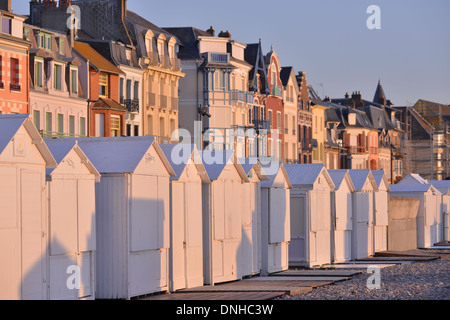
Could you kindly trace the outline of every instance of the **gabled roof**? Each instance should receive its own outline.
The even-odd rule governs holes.
[[[267,76],[267,70],[263,52],[262,49],[261,40],[257,43],[248,44],[244,52],[244,60],[254,67],[252,69],[249,74],[250,91],[258,92],[257,76],[259,73],[261,84],[261,93],[265,94],[269,93],[268,81]]]
[[[403,185],[420,184],[426,184],[430,183],[425,179],[423,178],[418,174],[410,174],[404,178],[399,182],[398,181],[398,185]]]
[[[233,164],[241,178],[244,182],[248,182],[248,178],[241,164],[235,158],[235,152],[228,150],[204,150],[199,152],[202,160],[209,177],[211,181],[219,179],[223,171],[228,164]]]
[[[286,165],[286,170],[288,174],[290,180],[293,186],[313,186],[319,177],[322,172],[326,178],[329,185],[331,186],[334,190],[335,186],[324,164],[297,164],[295,165]]]
[[[171,176],[175,176],[175,173],[160,147],[156,142],[154,137],[119,137],[115,138],[71,138],[66,140],[73,140],[77,141],[83,151],[101,174],[122,173],[133,173],[152,145],[154,146],[157,153],[160,157],[166,169]]]
[[[268,179],[264,181],[261,182],[261,188],[269,188],[273,187],[276,178],[280,171],[283,175],[285,179],[289,189],[292,189],[293,187],[288,175],[288,174],[284,165],[282,162],[271,161],[267,163],[263,162],[261,164],[262,170],[267,177]]]
[[[290,76],[293,71],[293,67],[282,67],[281,69],[280,76],[283,86],[285,87],[288,85],[289,79]]]
[[[260,180],[268,180],[268,178],[264,173],[261,165],[257,158],[239,158],[238,161],[241,165],[243,167],[244,171],[247,175],[247,176],[251,173],[252,169],[255,169],[255,172]]]
[[[204,166],[197,148],[194,144],[161,144],[160,146],[166,158],[169,162],[175,172],[175,176],[170,178],[173,180],[179,180],[185,169],[191,158],[194,163],[203,182],[208,182],[210,181],[205,167]],[[178,150],[182,150],[183,152],[181,155]],[[178,151],[175,158],[174,154],[174,153]]]
[[[358,192],[362,190],[367,180],[369,181],[375,191],[378,191],[378,187],[375,180],[371,170],[367,169],[362,169],[360,170],[349,170],[349,174],[355,187],[356,192]]]
[[[389,190],[389,185],[386,174],[384,170],[372,170],[372,174],[374,178],[378,188],[380,188],[382,180],[385,184],[388,190]]]
[[[348,184],[351,192],[355,192],[355,188],[352,181],[348,170],[328,170],[328,172],[335,186],[335,189],[338,190],[341,186],[344,181],[347,181]]]
[[[437,195],[441,193],[435,188],[430,184],[426,184],[408,185],[401,185],[397,184],[395,185],[390,185],[390,189],[391,193],[400,192],[412,192],[425,193],[430,191]]]
[[[60,165],[62,161],[66,158],[69,153],[73,150],[76,152],[88,169],[96,177],[96,181],[99,182],[100,180],[100,174],[95,167],[90,161],[89,159],[79,146],[77,141],[72,140],[60,139],[46,139],[45,142],[54,157],[56,161],[57,165]],[[47,175],[49,176],[53,173],[56,168],[47,169]]]
[[[91,106],[92,109],[103,110],[114,110],[124,112],[128,111],[129,110],[119,103],[111,99],[102,98],[98,98],[100,99]]]
[[[17,114],[13,115],[0,115],[0,156],[4,150],[11,141],[22,126],[24,127],[30,136],[37,148],[40,153],[46,162],[46,168],[55,168],[57,164],[54,158],[41,136],[31,120],[28,114]]]
[[[102,72],[117,74],[124,74],[124,72],[122,71],[107,59],[95,50],[87,43],[76,41],[75,40],[73,48],[81,55],[88,60],[89,60],[92,65],[97,69]]]

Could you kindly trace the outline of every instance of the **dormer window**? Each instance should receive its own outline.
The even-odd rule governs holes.
[[[40,33],[37,36],[37,45],[40,49],[41,48],[48,50],[52,50],[52,37],[50,34]]]
[[[64,38],[59,38],[59,52],[60,54],[64,54]]]
[[[354,113],[352,113],[348,115],[348,121],[350,125],[356,125],[356,114]]]
[[[11,35],[12,33],[12,19],[8,17],[2,17],[1,22],[1,29],[2,33]]]

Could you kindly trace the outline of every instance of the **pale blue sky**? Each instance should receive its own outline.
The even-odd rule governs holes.
[[[346,92],[361,91],[364,99],[373,100],[378,79],[382,81],[387,97],[397,105],[413,104],[420,98],[450,104],[450,1],[446,0],[308,0],[279,0],[275,1],[261,0],[190,0],[154,1],[128,0],[128,8],[161,27],[181,27],[192,26],[206,30],[212,25],[217,32],[229,30],[233,39],[245,43],[255,43],[261,38],[264,51],[269,51],[272,44],[283,66],[293,66],[296,71],[305,71],[309,84],[313,85],[320,95],[335,98],[343,97]],[[378,5],[381,9],[381,30],[369,30],[365,24],[370,15],[365,12],[370,5]],[[29,14],[28,0],[13,0],[13,7],[16,13]]]

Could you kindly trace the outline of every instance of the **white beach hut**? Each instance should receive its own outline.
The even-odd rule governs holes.
[[[374,245],[373,241],[374,237],[374,193],[378,191],[378,188],[371,170],[361,169],[363,170],[348,170],[355,189],[353,196],[353,222],[352,245],[352,259],[363,259],[374,255]]]
[[[260,162],[255,158],[243,158],[238,160],[247,176],[248,181],[242,185],[243,190],[242,193],[242,242],[240,247],[241,263],[239,270],[240,276],[245,277],[260,274],[262,266],[261,237],[261,182],[268,179],[262,172]]]
[[[442,194],[430,184],[415,184],[403,183],[405,184],[390,185],[390,197],[411,197],[420,199],[419,211],[417,217],[417,248],[428,248],[436,244],[436,227],[435,229],[436,221],[436,214],[439,209],[436,206],[436,197]]]
[[[389,214],[389,184],[385,172],[381,170],[372,171],[374,178],[378,188],[378,191],[374,192],[374,252],[380,252],[388,250],[388,236]]]
[[[332,230],[333,234],[331,240],[332,258],[332,262],[336,263],[343,262],[349,262],[352,258],[352,241],[353,219],[353,193],[355,192],[355,188],[350,177],[348,170],[328,170],[329,174],[332,179],[335,186],[335,190],[331,194]]]
[[[450,228],[449,222],[450,200],[450,180],[443,180],[441,181],[428,181],[436,188],[437,188],[442,195],[441,206],[441,211],[439,219],[438,234],[437,238],[439,243],[442,242],[446,242],[450,241],[449,232],[449,226]]]
[[[170,179],[175,173],[154,137],[136,137],[132,138],[100,138],[78,139],[79,145],[100,173],[102,175],[101,182],[96,185],[96,224],[97,244],[96,265],[97,272],[96,282],[97,286],[96,297],[100,299],[129,299],[134,297],[168,290],[169,282],[170,208]]]
[[[323,164],[311,164],[307,165],[286,165],[286,170],[293,187],[290,195],[291,201],[290,205],[291,211],[291,241],[289,251],[289,256],[290,266],[294,266],[303,265],[308,267],[319,266],[331,263],[331,194],[334,190],[335,186],[328,172]]]
[[[99,173],[81,149],[76,141],[63,139],[57,140],[49,139],[45,141],[57,163],[57,168],[47,170],[48,227],[49,231],[49,300],[62,300],[95,299],[95,255],[96,245],[95,222],[95,184],[101,180]],[[67,286],[68,270],[74,266],[78,267],[80,276],[79,287],[71,288]]]
[[[170,228],[171,234],[170,248],[169,271],[170,291],[173,292],[182,289],[203,286],[203,261],[202,212],[202,183],[208,184],[210,181],[197,149],[195,145],[187,144],[183,144],[173,145],[165,144],[160,146],[172,167],[175,172],[175,176],[170,178]]]
[[[262,276],[287,270],[289,267],[289,244],[291,240],[290,193],[292,186],[283,164],[279,162],[273,162],[269,164],[263,164],[263,171],[268,179],[261,182],[261,245],[262,251],[261,256],[262,260],[261,271]]]
[[[444,199],[444,195],[439,191],[438,185],[443,186],[437,181],[431,182],[423,178],[417,174],[410,174],[397,184],[401,186],[412,185],[421,185],[431,184],[435,189],[432,196],[427,196],[425,206],[427,206],[425,222],[425,229],[429,230],[429,235],[425,236],[425,242],[420,245],[433,245],[442,241],[443,241],[444,220],[444,213],[443,209]],[[423,224],[421,220],[422,218],[419,213],[417,227],[421,229]],[[444,188],[440,190],[446,192],[444,183]],[[418,230],[418,232],[418,238],[420,235]]]
[[[46,284],[48,280],[47,267],[47,213],[45,209],[45,182],[46,168],[56,168],[56,162],[28,115],[0,115],[0,254],[2,263],[0,265],[0,300],[48,300]]]
[[[209,285],[242,279],[238,271],[241,264],[240,247],[242,243],[242,215],[243,209],[242,202],[243,184],[249,181],[245,172],[232,151],[215,151],[201,151],[202,160],[211,183],[203,184],[203,234],[204,262],[204,283]]]

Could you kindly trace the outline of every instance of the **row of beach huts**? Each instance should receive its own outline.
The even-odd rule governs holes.
[[[236,159],[232,152],[200,151],[190,144],[159,145],[153,137],[62,139],[43,140],[27,115],[0,115],[0,299],[73,299],[127,299],[160,292],[173,292],[177,290],[238,280],[251,276],[272,274],[298,266],[313,267],[366,258],[378,252],[395,249],[427,248],[448,239],[450,194],[448,182],[429,182],[416,175],[410,175],[397,185],[389,185],[383,171],[357,170],[327,170],[322,164],[302,165],[265,164],[253,159]]]

